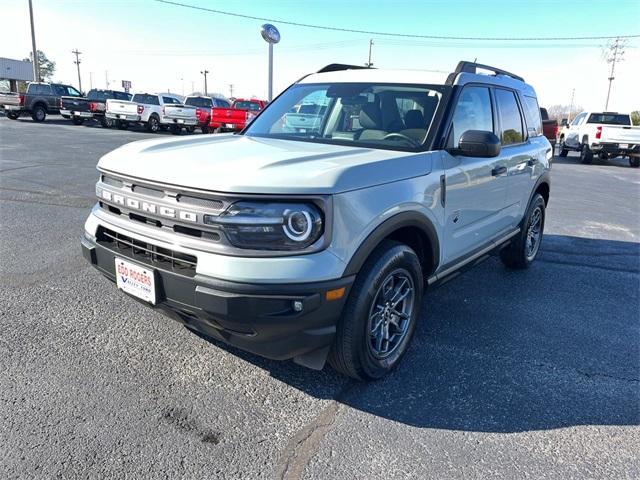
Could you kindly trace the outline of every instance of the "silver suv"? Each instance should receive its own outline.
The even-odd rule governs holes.
[[[408,348],[418,320],[424,291],[496,251],[508,268],[527,268],[536,257],[541,243],[550,188],[551,145],[543,135],[535,91],[518,76],[493,67],[462,61],[444,82],[429,82],[429,74],[417,71],[388,71],[333,64],[300,80],[281,93],[241,134],[144,141],[128,144],[104,156],[99,162],[98,201],[86,222],[82,245],[85,257],[123,291],[164,312],[199,334],[272,359],[289,359],[312,368],[322,368],[327,359],[336,370],[358,379],[378,379],[396,366]],[[317,105],[308,128],[301,126],[301,105]]]

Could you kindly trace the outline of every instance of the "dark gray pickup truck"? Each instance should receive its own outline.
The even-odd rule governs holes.
[[[57,114],[60,110],[60,98],[63,96],[82,97],[81,93],[73,87],[68,85],[32,82],[28,85],[26,93],[19,95],[17,105],[14,101],[1,105],[8,118],[15,120],[22,114],[30,114],[34,121],[39,122],[43,122],[46,118],[47,114]]]
[[[120,91],[97,89],[92,89],[87,93],[86,97],[68,96],[61,97],[59,106],[61,115],[65,118],[71,119],[74,124],[81,125],[84,121],[92,118],[100,122],[103,127],[109,128],[113,125],[113,121],[105,116],[106,106],[106,100],[111,99],[123,100],[127,101],[131,99],[131,95],[125,92]]]

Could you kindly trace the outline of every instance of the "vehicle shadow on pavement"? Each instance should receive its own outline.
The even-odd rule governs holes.
[[[585,168],[596,165],[597,166],[612,166],[630,169],[632,168],[627,157],[617,157],[604,160],[599,158],[598,156],[594,156],[591,164],[584,165]],[[582,165],[579,155],[576,153],[570,152],[567,157],[553,156],[553,164]]]
[[[551,235],[546,235],[538,261],[527,271],[508,271],[496,257],[427,294],[424,301],[421,318],[412,346],[398,369],[381,381],[366,384],[344,379],[327,367],[320,373],[286,362],[273,362],[220,345],[268,372],[275,378],[318,398],[332,398],[347,406],[386,420],[423,428],[506,433],[586,425],[636,425],[640,423],[640,314],[640,244],[636,243]]]

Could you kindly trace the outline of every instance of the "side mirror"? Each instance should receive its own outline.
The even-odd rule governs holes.
[[[568,119],[565,118],[561,120],[561,126],[563,126],[563,127],[568,125]]]
[[[458,153],[463,156],[472,157],[480,157],[489,158],[498,156],[501,149],[500,139],[492,132],[488,131],[474,130],[468,130],[461,135],[458,146]]]

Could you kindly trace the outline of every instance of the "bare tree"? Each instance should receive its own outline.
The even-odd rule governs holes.
[[[547,111],[550,119],[555,119],[559,121],[568,118],[569,112],[571,108],[571,114],[573,119],[577,113],[579,113],[583,110],[581,106],[577,105],[569,106],[571,105],[562,105],[558,104],[547,107]]]

